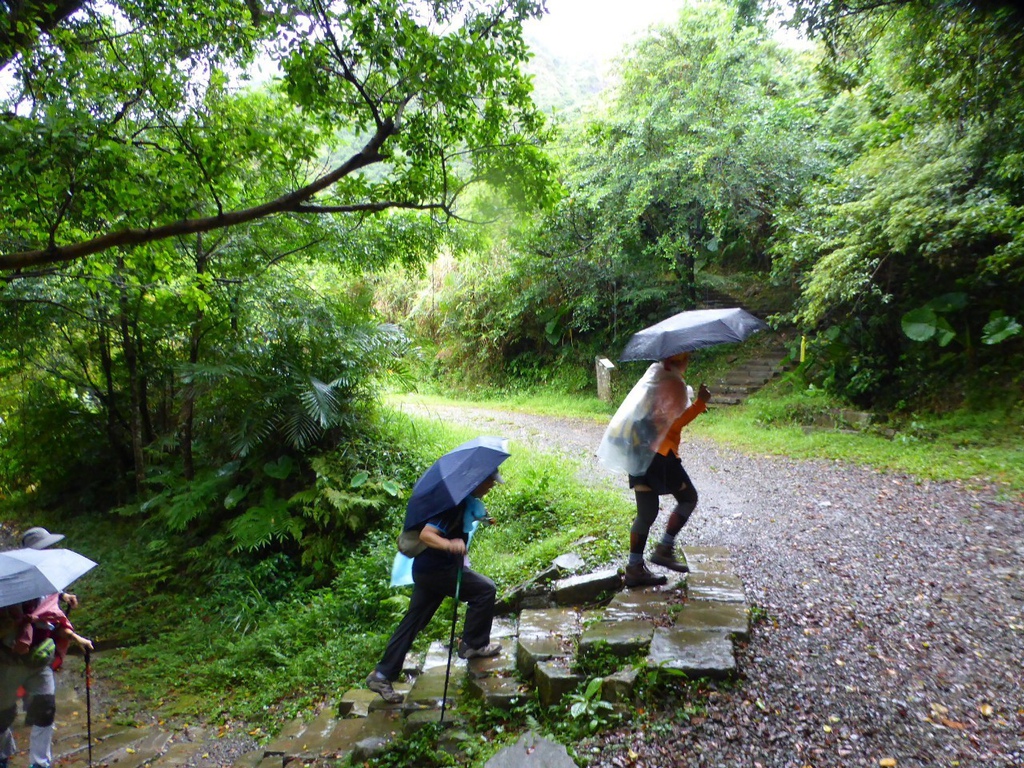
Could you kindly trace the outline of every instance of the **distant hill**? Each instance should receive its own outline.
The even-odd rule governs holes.
[[[534,101],[544,112],[556,115],[566,115],[574,113],[597,96],[610,83],[606,75],[609,66],[596,59],[579,60],[559,56],[553,53],[537,39],[527,35],[527,41],[534,55],[522,69],[534,79]]]

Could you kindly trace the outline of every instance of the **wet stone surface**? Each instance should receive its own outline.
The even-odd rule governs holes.
[[[546,707],[557,704],[563,696],[573,691],[585,680],[583,676],[573,672],[568,658],[537,662],[534,670],[533,683],[536,689],[541,704]]]
[[[738,577],[731,573],[721,572],[701,572],[690,574],[687,581],[688,595],[691,600],[710,600],[734,603],[744,603],[745,599],[742,582]]]
[[[603,595],[622,586],[622,577],[617,569],[606,569],[598,572],[578,575],[559,580],[553,585],[552,598],[557,605],[584,605],[595,602]]]
[[[653,621],[636,620],[603,621],[586,628],[579,641],[579,655],[584,656],[591,655],[606,647],[612,653],[621,658],[626,658],[648,650],[655,628]]]
[[[722,602],[711,600],[691,600],[682,606],[675,620],[675,627],[700,631],[714,631],[732,635],[736,640],[745,641],[749,639],[749,621],[747,606],[741,603]]]
[[[686,673],[689,678],[711,677],[722,678],[734,676],[737,668],[732,641],[726,633],[712,632],[675,628],[657,628],[652,639],[647,663],[654,667],[663,667]]]

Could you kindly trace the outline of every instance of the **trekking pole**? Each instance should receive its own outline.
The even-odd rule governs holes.
[[[85,682],[86,694],[87,716],[87,732],[88,762],[89,768],[92,768],[92,751],[91,728],[91,651],[87,648],[84,649],[85,667]]]
[[[451,670],[452,656],[454,650],[455,636],[458,612],[459,595],[461,584],[463,569],[463,562],[460,561],[457,573],[456,588],[455,587],[453,618],[449,645],[449,649],[446,672],[440,718],[438,723],[443,723],[446,709],[447,699],[447,695]]]

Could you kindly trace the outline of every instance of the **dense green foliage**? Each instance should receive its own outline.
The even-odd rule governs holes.
[[[359,535],[376,520],[382,500],[399,493],[393,475],[405,467],[401,457],[363,468],[348,453],[328,462],[319,452],[371,439],[376,391],[405,376],[412,345],[399,328],[379,322],[365,276],[394,264],[421,264],[463,245],[455,213],[469,192],[529,210],[549,198],[549,161],[538,146],[546,130],[519,65],[527,56],[520,25],[541,10],[535,2],[354,3],[166,5],[82,1],[50,18],[48,5],[31,2],[3,9],[0,28],[25,32],[0,38],[0,209],[0,328],[7,343],[0,355],[0,491],[34,504],[118,510],[152,526],[159,542],[187,535],[222,540],[230,552],[298,547],[306,563],[329,561],[338,535]],[[249,84],[256,67],[272,76]]]
[[[783,214],[775,242],[776,276],[799,280],[803,291],[794,319],[822,332],[827,386],[858,401],[888,407],[934,395],[944,398],[943,408],[964,400],[956,388],[971,373],[993,384],[1013,386],[1021,357],[1020,298],[1024,293],[1022,206],[1018,173],[1022,135],[1017,118],[1024,100],[1016,55],[1017,36],[1002,37],[999,21],[978,18],[965,25],[957,15],[933,18],[910,6],[897,13],[882,35],[871,42],[872,58],[863,60],[856,84],[832,98],[821,125],[828,142],[832,171],[806,190],[804,202]]]
[[[880,17],[864,6],[832,28],[830,55],[781,49],[751,11],[708,1],[684,5],[677,23],[656,30],[625,53],[617,86],[604,101],[561,125],[556,150],[564,193],[555,208],[539,218],[496,229],[475,258],[442,267],[443,279],[430,281],[428,307],[412,281],[390,315],[436,348],[442,378],[449,359],[473,361],[469,376],[462,371],[445,386],[484,383],[501,389],[590,386],[593,355],[613,356],[633,332],[678,310],[694,307],[715,288],[809,337],[811,362],[801,370],[809,382],[861,407],[883,410],[943,409],[1019,400],[1024,344],[1019,306],[1024,292],[1019,172],[1022,132],[1016,117],[1024,106],[1019,56],[1020,31],[1006,14],[954,3],[925,8],[913,2],[897,3]],[[821,3],[812,30],[835,9]],[[804,3],[799,18],[809,21],[812,3]]]
[[[573,88],[549,58],[532,62],[544,104],[534,104],[520,24],[543,10],[536,0],[206,4],[26,0],[0,9],[0,484],[5,518],[57,527],[104,566],[86,581],[82,621],[90,633],[125,641],[129,650],[99,662],[145,706],[164,701],[165,713],[235,718],[272,730],[277,718],[313,707],[364,676],[408,599],[385,584],[407,492],[429,462],[467,436],[396,415],[379,403],[382,390],[485,388],[506,402],[540,391],[547,408],[606,418],[611,407],[589,398],[595,354],[614,356],[635,330],[724,290],[807,341],[808,359],[797,371],[735,414],[713,413],[694,427],[722,440],[800,456],[860,460],[930,478],[999,480],[1021,489],[1024,256],[1024,84],[1021,17],[999,2],[796,2],[797,21],[827,44],[798,52],[779,46],[753,2],[697,1],[624,52],[613,88],[585,105],[572,100],[596,87],[592,71]],[[614,559],[625,522],[621,500],[579,486],[566,462],[514,452],[506,485],[487,499],[502,524],[477,537],[474,553],[503,586],[530,576],[582,535],[596,538],[582,553],[595,564]],[[585,687],[570,699],[576,710],[542,713],[526,706],[514,716],[574,739],[602,726],[607,713]],[[854,403],[889,417],[865,434],[805,433],[803,427]],[[702,374],[720,373],[747,347],[701,354]],[[445,759],[412,742],[382,761]],[[565,116],[549,131],[541,116],[546,106]],[[439,619],[420,642],[445,634]],[[640,371],[624,366],[619,387]]]

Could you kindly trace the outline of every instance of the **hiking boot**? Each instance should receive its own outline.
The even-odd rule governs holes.
[[[479,658],[496,656],[501,652],[502,648],[501,644],[496,642],[492,642],[480,648],[469,648],[464,642],[460,642],[458,650],[458,654],[460,658],[465,659]]]
[[[370,674],[366,680],[366,685],[370,690],[379,694],[388,703],[392,704],[401,702],[403,699],[403,694],[396,692],[391,683],[382,674],[375,670]]]
[[[689,569],[686,563],[677,559],[674,554],[671,546],[661,544],[657,544],[649,561],[655,564],[682,573],[688,573]]]
[[[663,585],[667,583],[667,577],[663,575],[656,575],[651,572],[643,562],[637,565],[626,565],[624,581],[626,587],[655,586]]]

